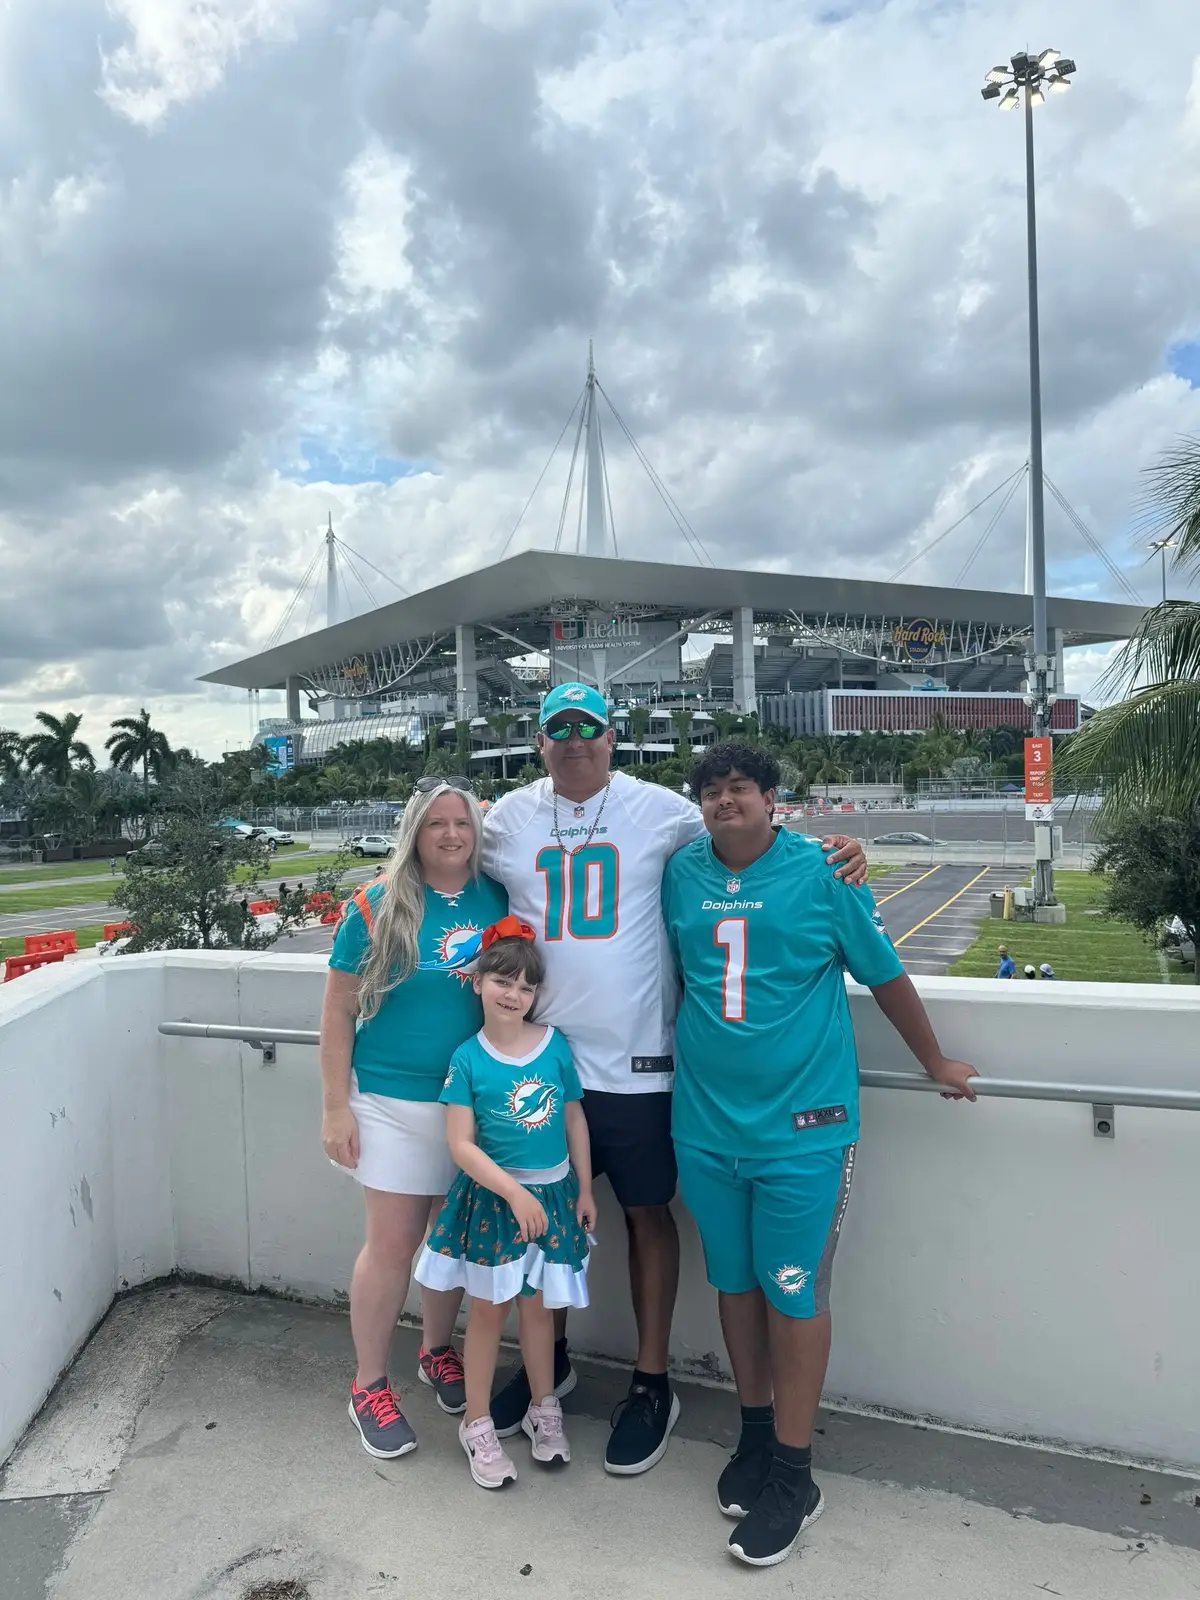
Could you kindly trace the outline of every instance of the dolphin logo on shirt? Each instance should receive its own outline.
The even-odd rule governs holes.
[[[546,1125],[553,1117],[556,1107],[556,1088],[536,1078],[528,1078],[515,1084],[507,1097],[507,1116],[527,1131],[532,1131]]]
[[[776,1270],[773,1274],[774,1281],[785,1294],[797,1294],[805,1287],[811,1274],[808,1270],[797,1266],[785,1266]]]
[[[472,925],[463,925],[447,929],[438,941],[437,954],[433,959],[419,962],[418,970],[454,973],[466,982],[468,976],[462,969],[469,965],[479,954],[482,940],[481,932]]]

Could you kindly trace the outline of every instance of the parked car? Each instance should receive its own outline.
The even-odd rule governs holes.
[[[1189,935],[1186,924],[1178,916],[1172,916],[1166,923],[1163,936],[1163,946],[1167,954],[1179,960],[1185,965],[1194,965],[1197,959],[1196,948]]]
[[[869,841],[874,845],[904,845],[932,847],[934,843],[933,839],[921,833],[913,831],[899,831],[880,835]]]
[[[165,845],[160,841],[152,839],[137,847],[127,852],[126,861],[144,864],[152,864],[161,863],[166,860],[167,853]]]
[[[360,858],[371,856],[389,857],[395,851],[395,842],[391,837],[381,834],[364,834],[351,839],[349,843],[350,852]]]
[[[262,838],[271,850],[283,845],[291,845],[295,843],[293,835],[285,830],[281,830],[272,826],[264,825],[255,827],[252,831],[252,836]]]

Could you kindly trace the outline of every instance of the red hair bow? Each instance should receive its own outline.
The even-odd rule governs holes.
[[[536,937],[534,929],[528,924],[523,922],[515,916],[510,914],[504,917],[484,930],[481,939],[482,950],[486,950],[496,941],[511,938],[519,938],[533,941]]]

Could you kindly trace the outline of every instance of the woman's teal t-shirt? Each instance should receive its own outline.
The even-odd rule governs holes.
[[[401,1099],[434,1102],[438,1101],[452,1054],[482,1025],[482,1009],[465,969],[478,956],[481,932],[508,912],[507,893],[494,881],[482,875],[452,897],[425,886],[425,911],[418,937],[419,969],[385,994],[375,1015],[357,1026],[352,1062],[360,1091]],[[359,974],[367,960],[371,936],[358,905],[351,901],[335,938],[329,964],[337,970]],[[376,908],[386,889],[382,883],[367,888],[370,904]]]

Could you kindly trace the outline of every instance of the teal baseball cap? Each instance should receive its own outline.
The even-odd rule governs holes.
[[[566,712],[582,713],[606,729],[609,725],[609,712],[605,696],[596,688],[579,682],[559,684],[547,694],[543,702],[539,716],[539,726],[543,728],[556,716]]]

